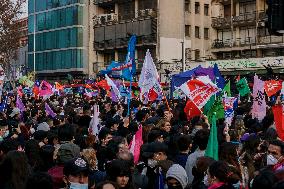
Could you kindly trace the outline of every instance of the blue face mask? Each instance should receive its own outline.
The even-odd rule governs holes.
[[[82,184],[70,182],[70,184],[69,189],[88,189],[88,184]]]

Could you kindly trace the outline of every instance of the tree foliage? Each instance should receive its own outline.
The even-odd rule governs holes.
[[[9,62],[13,59],[15,58],[16,50],[19,48],[20,44],[20,34],[19,30],[20,28],[17,22],[22,14],[23,14],[22,7],[23,7],[26,0],[0,0],[0,63],[4,68],[5,69],[9,70],[10,67]]]

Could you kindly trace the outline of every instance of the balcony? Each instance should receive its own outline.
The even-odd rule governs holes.
[[[258,46],[258,48],[271,48],[284,47],[284,36],[265,36],[263,37],[259,37]]]
[[[114,24],[118,22],[118,15],[113,13],[109,14],[102,14],[94,16],[93,20],[94,26],[103,25],[105,25]]]
[[[98,51],[101,51],[109,49],[117,49],[126,47],[128,42],[129,38],[130,35],[135,34],[137,35],[137,46],[151,45],[149,46],[156,45],[157,39],[156,35],[157,31],[157,20],[155,19],[150,19],[149,17],[149,19],[133,21],[134,22],[125,22],[117,23],[113,25],[109,25],[101,26],[94,27],[95,32],[94,49]]]
[[[255,25],[256,23],[256,12],[251,12],[253,13],[247,13],[236,16],[233,16],[233,19],[232,19],[234,27],[235,26],[244,26]]]
[[[112,5],[119,2],[120,3],[132,1],[133,0],[94,0],[93,3],[94,1],[94,5],[103,6],[101,7],[106,7],[110,5]]]
[[[238,50],[255,49],[256,43],[256,38],[252,37],[247,37],[245,38],[237,38],[233,40],[229,39],[223,40],[217,39],[213,41],[212,46],[213,51],[218,51],[222,50],[227,51]]]
[[[229,17],[224,17],[226,18],[220,17],[213,17],[212,20],[212,27],[218,29],[223,29],[230,28],[231,26],[231,18]]]

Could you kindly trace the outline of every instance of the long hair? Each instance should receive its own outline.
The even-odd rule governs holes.
[[[20,189],[26,188],[25,187],[28,178],[30,174],[30,170],[27,158],[24,152],[15,151],[11,151],[7,153],[7,154],[0,165],[0,177],[2,181],[7,188]]]

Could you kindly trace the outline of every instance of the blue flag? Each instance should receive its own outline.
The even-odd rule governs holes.
[[[213,69],[215,77],[215,80],[216,84],[218,87],[219,88],[223,89],[225,87],[226,83],[225,79],[223,78],[218,68],[217,64],[215,64]],[[223,93],[219,92],[218,91],[217,96],[218,96]]]
[[[130,66],[127,68],[122,70],[122,77],[125,79],[130,80],[133,75],[135,75],[136,71],[135,54],[136,39],[136,35],[132,35],[129,41],[128,46],[128,50],[125,62],[124,64]],[[132,69],[129,69],[130,68]]]

